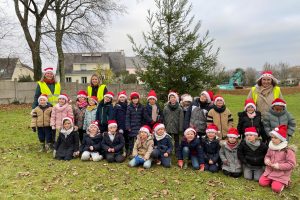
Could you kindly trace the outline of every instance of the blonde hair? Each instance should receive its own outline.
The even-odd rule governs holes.
[[[90,86],[93,86],[92,81],[93,77],[96,77],[98,80],[98,85],[101,85],[102,83],[102,79],[100,78],[98,74],[93,74],[91,77],[90,82]]]

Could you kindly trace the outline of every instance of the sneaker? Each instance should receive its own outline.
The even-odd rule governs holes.
[[[161,165],[161,161],[159,160],[157,160],[156,163],[156,165]]]

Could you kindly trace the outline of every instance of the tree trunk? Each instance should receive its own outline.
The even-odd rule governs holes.
[[[32,56],[32,60],[34,69],[34,81],[39,81],[41,78],[42,72],[41,68],[42,70],[42,61],[41,61],[39,45],[38,45],[33,49],[31,49]]]
[[[60,81],[60,82],[64,83],[65,81],[65,75],[64,60],[64,56],[62,44],[62,40],[61,36],[57,36],[56,39],[56,46],[58,57],[58,66],[57,66],[59,71]]]

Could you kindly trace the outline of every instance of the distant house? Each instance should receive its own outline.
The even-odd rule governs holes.
[[[288,79],[286,81],[288,84],[293,85],[298,85],[300,82],[300,66],[293,66],[295,67],[290,67],[288,70]]]
[[[74,82],[78,81],[80,83],[88,83],[90,79],[92,74],[96,72],[97,68],[106,69],[111,69],[115,73],[127,70],[126,69],[124,51],[119,51],[117,52],[108,52],[86,53],[64,53],[65,58],[64,62],[66,82]]]
[[[22,63],[21,62],[19,58],[0,58],[0,80],[10,81],[19,80],[21,76],[22,77],[24,76],[25,77],[29,75],[32,79],[34,75],[33,70],[33,69],[26,65]]]
[[[144,70],[146,69],[146,64],[142,62],[140,58],[136,56],[134,57],[125,57],[126,68],[126,71],[130,72],[128,73],[130,74],[136,74],[136,67],[135,65],[141,66],[141,69]]]

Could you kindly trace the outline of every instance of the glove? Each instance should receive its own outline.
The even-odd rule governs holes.
[[[183,168],[183,160],[178,160],[178,166],[181,168]]]
[[[36,132],[36,127],[32,127],[32,131],[35,132]]]
[[[202,171],[204,171],[205,165],[204,164],[200,164],[199,170]]]
[[[124,133],[123,129],[119,129],[119,133],[122,134]]]

